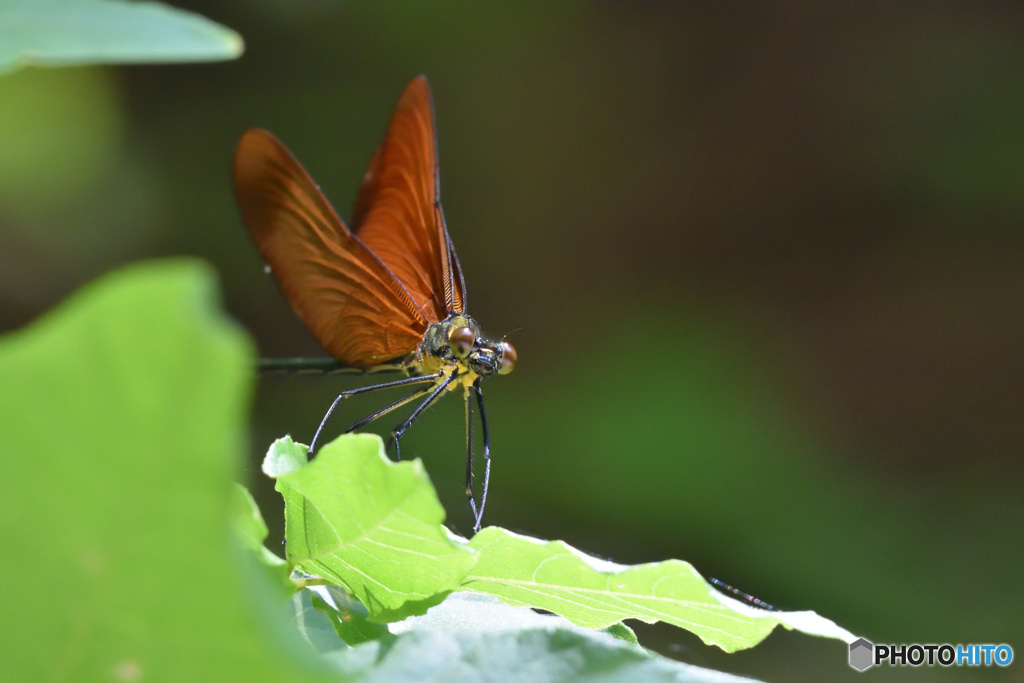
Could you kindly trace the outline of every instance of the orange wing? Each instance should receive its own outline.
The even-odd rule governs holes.
[[[351,234],[301,165],[277,139],[267,131],[252,128],[243,135],[237,147],[234,162],[235,193],[242,217],[259,249],[296,313],[330,354],[350,366],[368,366],[401,357],[417,349],[429,319],[385,264],[359,239]]]
[[[425,77],[419,76],[407,85],[394,111],[384,141],[374,156],[360,188],[352,218],[353,230],[366,245],[400,280],[430,322],[442,321],[452,312],[463,313],[465,305],[465,289],[458,261],[447,233],[440,203],[432,97]]]

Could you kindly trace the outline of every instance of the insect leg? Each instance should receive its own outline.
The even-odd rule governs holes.
[[[729,585],[716,578],[711,578],[710,583],[724,593],[730,593],[740,599],[755,607],[768,611],[779,611],[774,606],[762,600]]]
[[[421,404],[415,408],[411,414],[397,427],[391,433],[391,439],[389,443],[394,443],[396,454],[397,459],[401,460],[399,443],[406,430],[420,415],[423,411],[435,402],[451,384],[458,377],[458,373],[452,373],[448,378],[442,379]],[[434,378],[443,376],[444,372],[439,372]]]
[[[340,403],[351,396],[395,387],[435,381],[442,373],[418,377],[411,377],[366,387],[362,387],[343,392],[337,396],[326,413],[315,433],[307,453],[311,456],[315,453],[315,446],[320,434],[334,410]]]
[[[479,532],[482,525],[482,521],[489,485],[489,481],[491,466],[490,443],[488,426],[480,381],[479,377],[473,384],[473,389],[476,396],[480,414],[485,462],[485,470],[481,501],[478,513],[474,506],[475,522],[474,533]],[[470,489],[471,506],[472,504],[472,490]]]
[[[474,523],[478,517],[477,509],[473,495],[473,423],[473,413],[471,395],[471,388],[467,386],[464,391],[466,426],[466,493],[474,518]]]
[[[409,394],[363,418],[350,426],[345,431],[346,434],[357,430],[369,423],[403,406],[419,397],[424,396],[433,390],[433,387],[425,387],[427,388],[417,390]]]

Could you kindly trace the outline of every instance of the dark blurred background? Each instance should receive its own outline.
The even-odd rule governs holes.
[[[785,609],[813,609],[877,643],[1008,643],[1021,649],[1024,400],[1024,4],[1007,2],[446,3],[238,2],[176,2],[240,31],[248,45],[242,60],[220,64],[22,71],[0,82],[0,327],[22,326],[98,274],[136,259],[188,254],[208,259],[221,274],[227,306],[267,356],[322,355],[261,266],[234,209],[228,172],[234,144],[247,126],[269,127],[300,157],[344,217],[404,83],[427,73],[435,94],[445,211],[469,287],[469,311],[495,336],[509,332],[521,358],[516,373],[485,384],[495,461],[486,522],[541,537],[558,538],[621,563],[678,558]],[[639,625],[642,643],[687,662],[777,680],[853,677],[843,644],[779,631],[753,650],[728,657],[674,628]],[[250,477],[280,542],[279,504],[258,466],[269,441],[288,432],[307,442],[331,399],[351,378],[260,378],[252,423]],[[462,492],[462,406],[452,397],[410,430],[402,453],[423,457],[457,531],[472,525]],[[1008,670],[898,671],[901,676],[992,679],[1020,673],[1019,664]],[[331,434],[380,403],[348,404]]]

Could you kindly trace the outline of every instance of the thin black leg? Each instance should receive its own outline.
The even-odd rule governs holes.
[[[755,607],[768,611],[778,611],[776,607],[750,594],[746,593],[727,584],[716,578],[710,578],[710,583],[724,593],[730,593],[743,601],[745,601]]]
[[[478,515],[473,493],[473,480],[474,476],[473,469],[473,414],[471,394],[471,387],[466,386],[464,391],[466,426],[466,483],[465,490],[474,518],[475,525]]]
[[[440,372],[435,374],[419,377],[411,377],[366,387],[362,387],[343,392],[337,396],[326,413],[315,433],[307,453],[311,456],[315,453],[315,446],[319,436],[331,415],[339,403],[351,396],[396,387],[421,383],[431,382],[442,376]]]
[[[433,390],[433,387],[428,387],[413,392],[361,419],[350,426],[345,430],[345,434],[353,432],[383,416],[397,409],[418,398],[426,395]]]
[[[481,386],[479,377],[473,384],[473,389],[476,396],[480,414],[485,462],[485,473],[480,506],[478,512],[474,509],[475,518],[474,533],[479,532],[482,525],[482,520],[488,492],[491,467],[491,460],[489,432]]]
[[[397,427],[391,432],[391,442],[395,445],[396,459],[400,460],[400,440],[410,425],[419,417],[422,412],[436,401],[449,387],[458,377],[458,373],[453,372],[449,378],[440,382],[436,386],[422,403],[414,409],[412,413]],[[442,376],[443,373],[438,372],[434,377]]]

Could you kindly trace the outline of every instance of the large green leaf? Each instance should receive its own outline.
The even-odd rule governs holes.
[[[388,459],[379,436],[354,434],[342,436],[322,448],[312,462],[300,467],[295,448],[305,449],[285,438],[273,444],[264,463],[264,471],[278,473],[277,488],[285,498],[287,559],[301,570],[342,585],[366,606],[373,621],[390,621],[421,613],[457,587],[475,562],[475,553],[451,539],[442,525],[445,513],[419,460],[394,463]]]
[[[538,614],[529,609],[509,607],[488,595],[454,594],[421,617],[414,617],[389,627],[399,636],[392,642],[372,641],[330,656],[344,671],[363,674],[366,681],[493,681],[503,683],[587,682],[617,683],[704,682],[729,683],[748,680],[678,662],[655,655],[603,632],[578,628],[556,616]]]
[[[0,339],[0,534],[0,581],[6,587],[0,605],[0,660],[5,680],[293,680],[310,672],[297,672],[281,652],[281,636],[271,637],[255,608],[254,584],[243,581],[227,528],[232,488],[243,446],[254,356],[245,336],[213,311],[213,275],[206,266],[189,261],[158,263],[129,268],[100,280],[30,327]]]
[[[265,473],[278,477],[278,488],[285,497],[288,559],[302,570],[344,587],[368,608],[371,620],[387,621],[418,613],[439,602],[462,576],[458,590],[492,594],[511,605],[540,608],[562,616],[574,624],[593,629],[609,629],[627,640],[631,635],[622,620],[664,621],[694,632],[705,642],[731,652],[758,644],[779,624],[808,633],[851,641],[853,635],[811,612],[764,611],[727,597],[710,586],[688,563],[676,560],[630,567],[595,559],[561,542],[544,542],[492,527],[482,530],[470,542],[445,533],[440,524],[444,515],[419,462],[391,463],[378,436],[349,434],[328,445],[313,463],[307,463],[305,447],[286,437],[273,443],[263,463]],[[476,558],[465,553],[467,547],[478,551]],[[319,604],[326,615],[332,611]]]
[[[479,550],[478,561],[465,580],[463,590],[492,594],[509,604],[541,608],[563,616],[572,623],[591,628],[607,628],[625,619],[637,619],[647,622],[663,621],[690,630],[705,642],[731,652],[756,645],[779,624],[811,634],[853,641],[853,635],[811,612],[790,613],[757,609],[722,595],[708,585],[690,564],[677,560],[633,566],[618,565],[586,555],[562,542],[545,542],[492,527],[483,530],[470,541],[470,547]]]
[[[219,60],[235,58],[241,54],[244,44],[238,34],[203,17],[155,2],[131,2],[124,0],[4,0],[0,5],[0,72],[31,64],[57,66],[106,63],[177,62]]]

